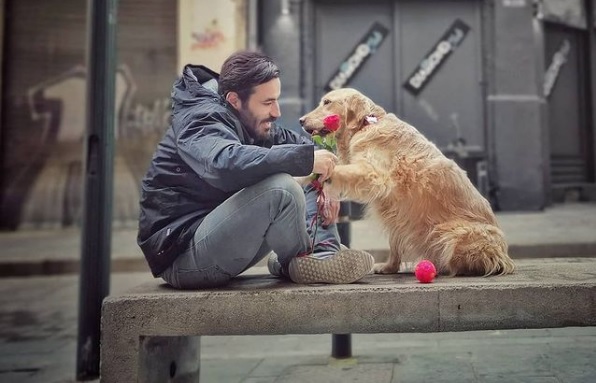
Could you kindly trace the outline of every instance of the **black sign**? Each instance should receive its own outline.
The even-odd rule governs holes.
[[[330,79],[325,87],[325,91],[328,91],[341,88],[347,85],[351,79],[361,68],[364,63],[371,55],[375,53],[378,48],[384,40],[390,30],[376,21],[370,29],[347,57],[340,65],[338,69]]]
[[[414,72],[409,76],[407,81],[402,86],[415,96],[421,92],[430,80],[453,52],[462,42],[471,28],[458,18],[456,20],[447,31],[429,52],[425,56]]]

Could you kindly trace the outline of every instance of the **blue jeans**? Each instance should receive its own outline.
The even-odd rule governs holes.
[[[293,257],[312,251],[316,254],[327,255],[339,250],[339,235],[335,224],[324,227],[313,225],[317,212],[317,191],[310,185],[303,188],[288,174],[276,174],[254,185],[244,188],[222,203],[208,215],[197,229],[188,250],[180,255],[169,268],[160,275],[163,279],[176,288],[191,289],[215,287],[227,284],[231,279],[257,263],[272,251],[276,253],[281,264],[285,269]]]

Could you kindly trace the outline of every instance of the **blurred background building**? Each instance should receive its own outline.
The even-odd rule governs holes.
[[[539,210],[553,203],[569,200],[595,200],[596,110],[596,0],[123,0],[119,0],[118,25],[113,217],[115,226],[136,226],[140,182],[155,146],[167,127],[170,113],[169,97],[172,84],[185,63],[203,64],[218,71],[225,57],[239,48],[259,48],[273,57],[282,69],[282,124],[299,130],[297,119],[317,104],[324,91],[339,87],[356,87],[387,110],[410,122],[467,170],[471,179],[497,210]],[[0,0],[1,61],[0,158],[0,228],[8,230],[78,226],[81,214],[83,139],[85,124],[87,10],[85,1]]]

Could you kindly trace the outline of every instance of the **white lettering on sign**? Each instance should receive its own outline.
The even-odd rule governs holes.
[[[525,7],[527,4],[526,0],[503,0],[503,6],[506,7],[513,7],[518,8]]]
[[[330,82],[330,87],[333,89],[338,89],[342,87],[347,81],[351,76],[355,70],[359,67],[363,60],[365,58],[370,54],[371,50],[368,44],[360,44],[357,48],[353,55],[340,66],[340,70],[336,77]]]
[[[465,32],[460,29],[455,29],[451,35],[445,41],[441,41],[430,55],[420,63],[419,68],[414,75],[410,78],[409,83],[413,88],[418,89],[422,86],[427,79],[434,71],[437,67],[452,50],[459,45],[465,36]]]
[[[446,55],[452,50],[452,45],[448,42],[444,41],[439,44],[434,52],[426,59],[421,62],[419,70],[416,73],[410,80],[410,84],[415,88],[420,88],[421,86],[427,78],[434,70]]]
[[[571,46],[569,42],[566,38],[562,43],[558,51],[553,55],[553,59],[546,72],[544,78],[543,93],[546,98],[550,97],[551,92],[563,66],[567,61]]]
[[[326,89],[331,90],[340,88],[346,85],[362,66],[367,59],[373,54],[374,54],[383,41],[389,30],[380,24],[376,22],[367,34],[354,49],[352,53],[340,64],[337,71],[327,83]]]

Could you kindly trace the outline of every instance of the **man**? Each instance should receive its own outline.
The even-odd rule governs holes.
[[[222,286],[272,252],[268,265],[273,274],[286,277],[297,283],[349,283],[359,280],[371,270],[374,258],[368,253],[340,248],[337,230],[333,222],[338,213],[338,201],[322,218],[329,226],[310,225],[317,220],[317,191],[311,185],[303,188],[292,178],[317,173],[323,182],[332,173],[336,160],[335,154],[325,150],[316,150],[309,137],[275,126],[274,121],[280,117],[279,99],[281,88],[278,68],[270,58],[258,52],[240,51],[230,56],[223,64],[220,75],[205,67],[188,65],[184,68],[182,77],[175,82],[172,93],[172,122],[154,155],[149,169],[143,180],[138,241],[154,276],[162,278],[176,288],[192,289]]]

